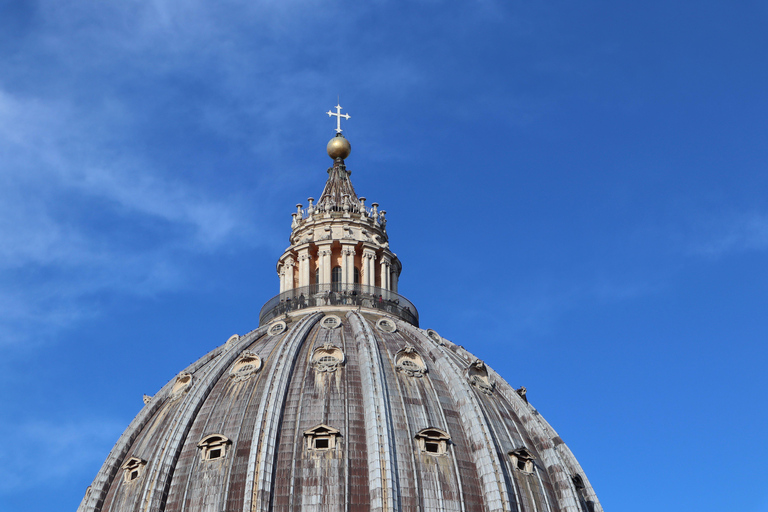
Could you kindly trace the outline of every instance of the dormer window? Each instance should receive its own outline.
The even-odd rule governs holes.
[[[421,378],[427,371],[424,361],[411,345],[408,345],[395,354],[395,367],[396,371],[401,372],[410,377]]]
[[[262,360],[258,355],[250,351],[245,351],[233,365],[229,373],[230,377],[237,382],[249,379],[252,376],[260,370],[262,366]]]
[[[313,352],[310,365],[318,372],[334,372],[345,362],[345,356],[339,347],[326,342],[325,344],[315,349]]]
[[[339,430],[324,424],[320,424],[304,432],[304,435],[306,439],[306,445],[308,450],[316,451],[333,450],[337,444],[337,438],[341,436]]]
[[[422,453],[425,453],[429,455],[438,456],[447,453],[447,449],[450,437],[445,431],[435,428],[428,428],[420,431],[415,437]]]
[[[227,448],[231,441],[225,436],[218,434],[212,434],[205,437],[199,442],[197,446],[201,451],[201,461],[210,461],[223,458],[226,456]]]
[[[124,481],[127,483],[132,482],[136,480],[140,477],[147,462],[145,460],[135,457],[130,457],[122,466],[124,473]]]
[[[478,359],[477,358],[469,367],[467,371],[467,377],[470,383],[477,388],[483,393],[490,396],[493,392],[493,385],[490,380],[486,366],[483,362]]]
[[[175,400],[183,396],[189,389],[192,383],[193,378],[191,374],[186,372],[183,372],[178,375],[174,384],[171,390],[170,396],[171,400]]]
[[[511,459],[514,470],[515,469],[525,473],[533,473],[534,467],[533,461],[534,459],[533,455],[525,448],[521,447],[508,453]]]

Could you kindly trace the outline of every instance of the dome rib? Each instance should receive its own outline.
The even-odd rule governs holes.
[[[498,459],[494,459],[489,455],[493,442],[486,419],[481,412],[477,399],[469,383],[461,377],[464,373],[463,368],[459,368],[450,356],[446,355],[447,348],[434,344],[439,356],[434,358],[434,365],[448,385],[449,392],[460,411],[460,418],[466,434],[474,446],[472,451],[473,457],[483,489],[487,507],[489,511],[499,511],[506,512],[511,510],[506,494],[502,490],[505,485],[497,478],[501,471]],[[398,326],[415,337],[424,336],[421,332],[417,332],[416,327],[401,321]],[[477,449],[482,447],[486,449]]]
[[[386,388],[387,380],[383,373],[381,357],[372,332],[360,313],[351,310],[346,316],[350,321],[360,352],[361,359],[370,365],[372,372],[362,372],[363,388],[368,391],[364,394],[365,427],[368,452],[371,511],[392,511],[401,509],[397,482],[398,476],[396,471],[397,463],[394,438],[394,428],[392,422],[392,414],[389,408],[390,402],[385,399],[389,394]]]
[[[414,387],[419,394],[422,387],[429,389],[430,393],[430,398],[435,405],[432,409],[437,412],[441,421],[440,428],[446,432],[451,432],[448,419],[441,404],[440,395],[433,380],[434,375],[427,371],[419,379],[419,384]],[[454,444],[448,443],[448,450],[451,454],[450,460],[453,468],[456,483],[458,490],[458,503],[462,511],[466,510],[464,491],[464,483],[459,466],[458,454]],[[406,346],[393,354],[390,359],[394,367],[397,362],[397,356],[410,347],[417,352],[423,363],[424,359],[421,353],[426,354],[425,347],[418,343],[418,350],[410,343],[406,341]],[[416,450],[411,450],[414,476],[414,484],[416,495],[421,497],[422,493],[419,490],[416,464],[417,454]],[[405,419],[408,430],[412,437],[418,436],[423,430],[428,421],[425,421],[420,430],[416,428],[412,428],[407,413]],[[402,404],[403,398],[406,394],[399,378],[394,378],[398,385],[403,411],[407,410],[404,402]],[[440,503],[439,509],[444,511],[443,492],[438,492]],[[398,320],[397,324],[403,323]],[[436,484],[440,485],[439,479]]]
[[[598,502],[596,495],[583,470],[570,449],[559,436],[552,426],[547,421],[531,404],[524,404],[534,412],[534,416],[542,429],[544,431],[554,447],[557,459],[562,460],[567,470],[565,477],[562,479],[561,486],[567,489],[577,504],[580,500],[578,491],[575,487],[571,477],[575,476],[579,476],[585,486],[587,493],[586,498],[591,499],[594,503]],[[582,511],[581,507],[577,505],[575,510]]]
[[[202,376],[195,375],[191,389],[181,400],[180,408],[182,412],[176,414],[176,418],[171,433],[166,436],[166,444],[161,450],[161,455],[147,476],[146,481],[154,484],[145,488],[140,501],[146,504],[146,510],[163,510],[167,500],[176,463],[198,412],[217,382],[241,353],[235,348],[253,341],[265,333],[265,329],[260,329],[252,336],[247,336],[230,346],[224,345],[222,352],[212,361],[200,369],[204,372]]]
[[[258,412],[258,418],[262,418],[262,422],[255,425],[249,456],[243,508],[243,512],[251,512],[251,510],[267,510],[270,506],[273,487],[273,478],[277,439],[288,389],[288,381],[292,373],[297,356],[310,329],[323,316],[319,312],[308,315],[300,320],[295,328],[289,330],[289,339],[281,342],[279,354],[272,354],[269,358],[275,358],[269,376],[269,381],[264,389]]]
[[[415,450],[410,450],[409,464],[411,465],[410,472],[412,476],[412,484],[414,488],[414,492],[415,496],[419,496],[422,494],[420,490],[420,481],[417,469],[417,454]],[[405,394],[399,381],[399,379],[394,379],[398,387],[399,404],[402,411],[406,411],[406,406],[404,398]],[[411,434],[414,430],[411,424],[411,420],[407,414],[403,414],[403,420],[405,424],[406,431]],[[393,355],[392,362],[394,366],[395,359]],[[401,488],[401,495],[403,493]]]
[[[532,405],[524,401],[512,386],[499,377],[498,373],[486,365],[490,374],[494,375],[497,383],[497,391],[501,394],[517,416],[525,429],[530,433],[536,451],[540,456],[555,488],[559,508],[564,512],[581,512],[576,495],[573,490],[568,473],[564,468],[553,442],[540,421],[541,416]]]

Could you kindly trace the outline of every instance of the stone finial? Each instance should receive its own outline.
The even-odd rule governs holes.
[[[372,204],[371,217],[375,220],[377,219],[378,215],[378,210],[379,204],[375,202],[373,203]]]
[[[143,401],[145,405],[151,402],[152,398],[152,397],[146,394],[144,394],[143,397]]]
[[[314,212],[315,208],[313,202],[314,204],[314,198],[309,196],[308,201],[307,215],[310,219],[311,218]]]

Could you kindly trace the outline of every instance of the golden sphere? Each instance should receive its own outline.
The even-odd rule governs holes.
[[[330,140],[327,146],[327,154],[333,159],[339,158],[344,159],[351,153],[351,146],[348,140],[338,133],[335,137]]]

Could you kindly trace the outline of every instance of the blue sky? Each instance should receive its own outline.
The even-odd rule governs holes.
[[[768,3],[754,1],[538,2],[466,1],[362,2],[169,0],[104,2],[0,1],[0,435],[0,509],[7,511],[74,510],[113,444],[149,395],[208,350],[257,326],[260,306],[279,291],[274,262],[286,246],[294,204],[320,195],[330,161],[324,151],[335,124],[323,113],[340,101],[353,118],[344,125],[354,150],[347,160],[357,192],[386,209],[391,243],[404,265],[399,290],[418,306],[424,328],[432,328],[485,360],[514,386],[526,385],[532,402],[573,449],[607,510],[768,511],[766,377],[768,326],[768,128]]]

